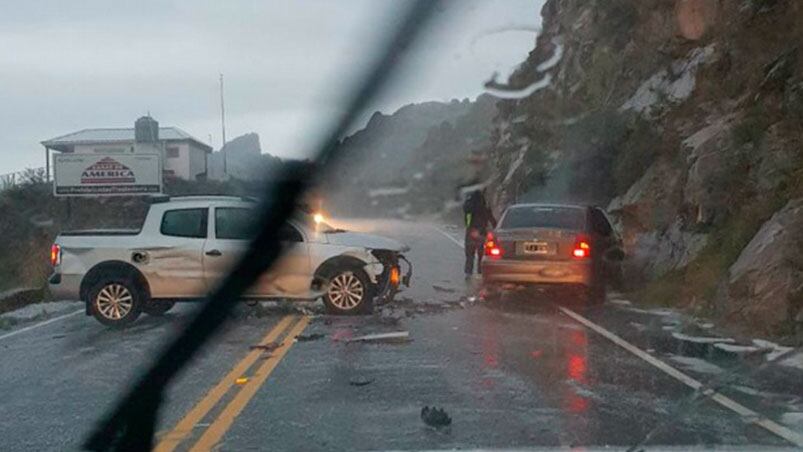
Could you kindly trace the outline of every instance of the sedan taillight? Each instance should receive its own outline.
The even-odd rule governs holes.
[[[489,232],[487,235],[486,240],[484,246],[485,255],[494,258],[498,258],[502,256],[503,252],[493,233]]]
[[[590,243],[587,237],[583,236],[578,236],[572,253],[575,258],[588,258],[591,254],[591,250]]]
[[[55,243],[51,246],[50,255],[50,260],[51,266],[55,267],[61,263],[61,246]]]

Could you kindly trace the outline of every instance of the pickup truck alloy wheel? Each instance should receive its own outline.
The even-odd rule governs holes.
[[[366,288],[362,281],[352,272],[348,271],[339,274],[331,280],[327,293],[332,304],[339,309],[344,310],[351,310],[359,306],[364,300],[366,293]]]
[[[96,302],[98,310],[103,316],[111,320],[119,320],[129,314],[133,306],[133,296],[127,288],[119,284],[110,284],[101,289],[96,298]]]
[[[99,283],[90,292],[90,310],[97,320],[106,325],[117,327],[126,325],[137,319],[141,313],[142,297],[136,284],[124,277],[119,278],[113,277]]]

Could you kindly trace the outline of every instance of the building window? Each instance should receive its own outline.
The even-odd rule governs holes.
[[[179,148],[177,147],[167,147],[166,150],[166,158],[178,158],[179,156]]]

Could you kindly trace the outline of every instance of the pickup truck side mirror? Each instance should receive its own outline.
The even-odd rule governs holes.
[[[626,256],[624,250],[618,247],[613,247],[607,251],[604,255],[605,260],[612,261],[620,261],[624,260]]]

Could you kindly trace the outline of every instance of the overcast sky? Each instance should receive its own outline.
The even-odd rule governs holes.
[[[43,0],[6,6],[0,19],[0,174],[44,164],[44,151],[40,141],[85,128],[106,127],[132,127],[135,119],[148,112],[164,126],[178,126],[218,149],[221,145],[218,76],[224,73],[228,139],[253,131],[260,134],[263,151],[285,157],[304,157],[314,128],[337,111],[347,88],[365,68],[374,49],[396,21],[406,2],[397,0],[302,0],[248,1],[188,0],[120,2]],[[539,27],[542,0],[460,0],[436,17],[436,25],[392,89],[375,107],[388,114],[406,103],[467,97],[474,98],[494,71],[506,74],[525,58],[534,45],[536,34],[519,29]]]

